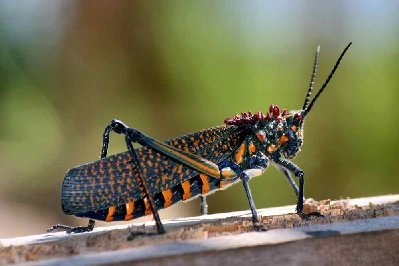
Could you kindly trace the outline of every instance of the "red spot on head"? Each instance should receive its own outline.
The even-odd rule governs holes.
[[[273,103],[269,108],[269,114],[270,112],[271,116],[276,117],[280,116],[280,109],[277,105],[273,105]]]
[[[236,115],[232,118],[227,118],[224,120],[225,124],[230,125],[237,125],[248,124],[252,124],[259,121],[263,121],[266,117],[264,116],[262,112],[258,112],[254,114],[251,113],[253,112],[243,112],[239,115]]]
[[[265,119],[265,115],[261,112],[256,112],[258,113],[254,114],[254,120],[257,121],[263,121]]]
[[[274,105],[272,104],[269,108],[269,113],[273,113]]]
[[[226,118],[224,121],[225,124],[232,124],[234,120],[233,118]]]
[[[256,135],[261,142],[264,142],[266,138],[266,135],[264,131],[262,130],[261,130],[257,132]]]
[[[272,121],[274,118],[276,121],[280,121],[284,118],[281,117],[286,114],[286,109],[283,110],[281,114],[280,109],[277,105],[272,105],[269,107],[269,111],[265,116],[262,112],[258,112],[254,114],[248,111],[249,112],[243,112],[239,115],[235,115],[234,117],[230,118],[226,118],[224,121],[225,124],[230,125],[238,125],[249,124],[253,124],[260,121],[264,121],[265,119],[268,121]]]
[[[273,115],[274,117],[278,117],[280,113],[280,110],[278,106],[274,106],[273,109]]]

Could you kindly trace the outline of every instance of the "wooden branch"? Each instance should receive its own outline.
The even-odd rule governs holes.
[[[399,263],[399,195],[332,201],[326,200],[318,202],[308,200],[305,205],[305,212],[320,211],[325,218],[313,218],[304,222],[294,213],[295,206],[262,209],[258,210],[263,222],[272,230],[265,232],[253,232],[250,211],[235,212],[164,221],[167,235],[138,235],[137,232],[151,232],[155,231],[153,222],[138,224],[97,228],[92,232],[73,235],[67,235],[63,232],[0,240],[0,263],[13,263],[30,262],[29,265],[55,265],[66,264],[87,265],[126,264],[151,265],[155,264],[178,265],[194,264],[199,265],[212,265],[227,264],[231,265],[262,264],[303,264],[307,263],[318,264],[377,264],[392,265]]]

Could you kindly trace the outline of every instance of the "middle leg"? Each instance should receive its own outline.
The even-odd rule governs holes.
[[[248,202],[249,203],[252,215],[252,218],[255,230],[260,231],[267,231],[267,227],[260,221],[255,205],[250,188],[249,183],[249,179],[248,175],[244,172],[240,174],[240,177],[242,181],[247,198]]]
[[[275,157],[274,159],[273,157],[274,162],[280,167],[286,169],[286,171],[290,171],[291,172],[298,178],[299,182],[298,192],[297,197],[297,204],[296,209],[297,213],[300,217],[304,219],[308,219],[310,216],[323,217],[319,212],[312,212],[308,214],[303,213],[304,193],[304,172],[296,165],[290,161],[286,159],[283,159],[279,157]]]
[[[288,170],[282,167],[278,167],[279,170],[286,176],[287,180],[292,188],[297,198],[299,195],[299,189],[297,185],[290,174]],[[305,201],[305,198],[304,199]]]

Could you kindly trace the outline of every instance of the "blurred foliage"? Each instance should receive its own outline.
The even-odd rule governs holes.
[[[79,164],[95,160],[99,156],[103,128],[113,118],[121,119],[129,125],[161,140],[221,124],[225,118],[243,111],[265,111],[272,102],[288,109],[298,109],[302,106],[311,72],[314,53],[317,45],[322,46],[317,86],[324,81],[341,51],[350,40],[353,44],[327,91],[316,105],[306,123],[304,148],[295,161],[306,173],[306,195],[317,199],[367,196],[399,192],[398,164],[399,130],[397,104],[399,97],[399,41],[399,4],[394,1],[360,3],[341,1],[327,2],[255,1],[51,1],[0,1],[0,138],[0,196],[2,212],[0,224],[13,223],[23,226],[0,232],[0,237],[41,232],[53,222],[78,222],[63,215],[60,206],[60,185],[67,169]],[[257,208],[295,203],[295,197],[283,175],[271,167],[264,175],[251,182]],[[210,213],[248,208],[242,186],[237,186],[209,197]],[[198,214],[199,202],[178,205],[183,213],[172,207],[172,216]],[[114,135],[111,140],[111,153],[125,150],[123,139]],[[34,225],[30,222],[38,218],[44,218]]]

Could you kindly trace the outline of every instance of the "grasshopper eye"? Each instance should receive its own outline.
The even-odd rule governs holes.
[[[297,113],[294,115],[294,121],[301,121],[302,119],[302,118],[301,114]]]
[[[266,139],[266,134],[263,130],[259,130],[257,133],[256,131],[256,135],[258,139],[262,142],[264,142]]]
[[[294,116],[293,122],[295,126],[296,125],[298,126],[301,125],[303,122],[303,117],[300,113],[296,113]]]

